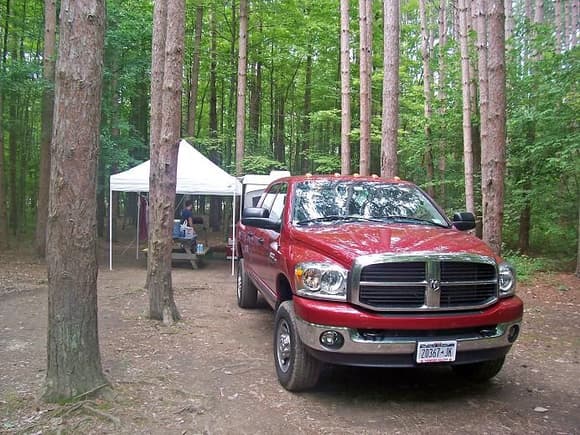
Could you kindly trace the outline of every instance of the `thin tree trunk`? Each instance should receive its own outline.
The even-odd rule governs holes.
[[[396,177],[398,169],[397,153],[398,143],[399,82],[399,30],[400,14],[399,1],[383,0],[384,26],[384,49],[383,80],[382,113],[381,177]]]
[[[459,22],[461,61],[462,93],[463,111],[462,110],[463,128],[464,162],[465,192],[466,210],[475,214],[474,185],[474,165],[472,141],[471,110],[470,79],[470,67],[467,20],[469,12],[467,6],[467,0],[459,0]]]
[[[195,128],[197,108],[197,101],[199,84],[200,59],[203,19],[203,5],[198,5],[196,9],[196,13],[195,32],[193,48],[193,55],[191,69],[191,82],[189,96],[189,104],[187,128],[187,134],[190,138],[195,136],[196,128]]]
[[[275,159],[279,162],[285,164],[285,100],[283,92],[279,89],[279,93],[276,99],[276,113],[275,132],[275,136],[274,140],[275,144],[274,151]]]
[[[534,21],[536,24],[541,23],[544,21],[544,9],[543,0],[536,0],[535,2]]]
[[[525,18],[529,21],[527,22],[532,22],[533,16],[533,6],[532,1],[534,0],[525,0]]]
[[[0,128],[0,249],[4,249],[8,247],[8,222],[6,210],[6,199],[4,181],[4,130]],[[0,84],[0,125],[2,125],[3,119],[3,90]]]
[[[419,5],[420,10],[421,32],[422,36],[421,51],[423,67],[423,91],[424,95],[425,141],[425,152],[424,156],[427,175],[427,191],[429,195],[434,196],[435,190],[433,185],[434,177],[434,172],[432,148],[431,128],[430,124],[432,115],[431,96],[431,81],[430,58],[429,34],[427,21],[426,0],[420,0]]]
[[[487,120],[488,140],[484,143],[482,139],[482,186],[484,223],[483,232],[483,238],[499,256],[501,252],[504,197],[505,159],[506,129],[506,97],[505,92],[506,84],[505,47],[505,20],[503,0],[490,0],[488,4],[489,10],[489,40],[487,62],[488,72],[488,83],[494,83],[488,89],[489,104],[487,114]]]
[[[248,25],[248,19],[247,0],[240,0],[240,15],[239,44],[238,67],[237,94],[236,136],[236,175],[242,175],[243,171],[243,165],[245,141],[245,115],[246,83],[247,55]]]
[[[446,94],[445,90],[446,68],[446,63],[447,27],[447,0],[440,0],[439,13],[439,75],[438,86],[439,114],[442,118],[445,117],[446,107],[445,109]],[[439,163],[438,165],[440,181],[439,188],[439,201],[444,209],[446,205],[446,141],[442,134],[439,140]]]
[[[340,62],[341,90],[341,172],[343,175],[351,173],[351,152],[350,141],[351,119],[350,82],[350,38],[349,23],[350,19],[349,8],[349,0],[340,0],[341,29],[340,42],[341,58]]]
[[[54,146],[51,166],[49,210],[47,233],[47,257],[49,286],[48,305],[47,369],[44,399],[51,402],[67,400],[107,383],[102,372],[99,345],[97,311],[97,289],[96,180],[101,110],[101,92],[105,15],[104,2],[97,0],[62,0],[61,5],[61,21],[67,24],[61,27],[56,79],[55,122],[52,142]],[[70,110],[75,105],[77,110]]]
[[[570,17],[571,31],[570,33],[571,37],[570,48],[572,49],[576,47],[577,43],[578,19],[578,15],[580,6],[578,0],[571,0],[572,3],[571,8],[571,19]]]
[[[163,79],[161,87],[161,95],[152,95],[152,101],[161,101],[161,105],[152,108],[152,117],[156,108],[161,112],[158,135],[159,143],[151,143],[150,199],[149,214],[150,218],[148,268],[149,314],[150,318],[169,323],[180,319],[173,295],[171,268],[172,236],[176,183],[177,162],[180,138],[181,105],[185,4],[184,0],[169,0],[165,6],[162,1],[155,4],[154,15],[154,25],[152,70],[163,70]],[[162,60],[163,66],[157,64]]]
[[[515,23],[513,13],[513,0],[505,0],[506,23],[505,30],[505,36],[506,42],[511,39],[515,28]]]
[[[215,6],[211,10],[210,27],[210,76],[209,119],[209,136],[215,143],[210,155],[210,159],[219,166],[221,158],[216,146],[218,137],[217,99],[217,22]],[[209,225],[213,231],[219,231],[221,223],[221,198],[213,196],[210,201]]]
[[[305,76],[304,108],[302,128],[302,138],[303,136],[301,151],[301,172],[308,172],[312,171],[310,158],[308,154],[309,152],[309,146],[311,141],[310,132],[310,121],[312,101],[312,55],[308,54],[306,59]],[[309,47],[309,52],[310,54],[311,47]]]
[[[249,127],[252,138],[251,144],[256,149],[260,149],[260,133],[261,107],[262,85],[262,64],[258,61],[255,65],[255,78],[254,78],[250,94],[250,104]]]
[[[564,3],[564,51],[570,50],[571,46],[571,40],[572,36],[571,25],[571,17],[573,8],[571,4],[573,0],[565,0]]]
[[[40,162],[38,200],[38,205],[36,215],[36,251],[38,255],[44,257],[46,249],[46,230],[48,211],[48,205],[50,170],[50,157],[54,100],[54,92],[53,88],[55,64],[56,40],[56,0],[44,0],[44,40],[43,63],[43,77],[45,84],[42,100]]]
[[[370,138],[371,116],[371,79],[372,71],[370,70],[372,51],[370,35],[372,34],[371,16],[368,15],[369,6],[372,0],[359,0],[359,16],[360,38],[360,154],[359,171],[361,175],[370,175]]]
[[[555,0],[555,22],[556,44],[556,52],[559,53],[561,52],[563,43],[563,34],[562,11],[562,0]]]

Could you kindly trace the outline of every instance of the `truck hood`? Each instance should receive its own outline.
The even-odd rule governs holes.
[[[292,238],[301,244],[308,250],[315,251],[340,263],[349,268],[358,256],[373,254],[414,254],[431,253],[450,254],[467,253],[486,256],[499,260],[490,248],[479,239],[471,235],[452,228],[447,228],[409,224],[345,223],[337,225],[323,225],[300,228],[295,226],[292,230]]]

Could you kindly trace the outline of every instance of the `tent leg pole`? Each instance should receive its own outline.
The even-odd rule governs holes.
[[[109,270],[113,270],[112,265],[112,237],[113,233],[112,224],[113,221],[112,216],[112,188],[110,187],[109,208]]]
[[[140,207],[141,209],[140,203],[141,195],[140,197],[140,192],[137,192],[137,197],[138,209],[136,231],[136,260],[140,259],[139,258],[140,231]]]

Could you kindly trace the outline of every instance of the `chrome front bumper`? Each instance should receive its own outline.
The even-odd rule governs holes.
[[[505,355],[515,341],[508,339],[510,328],[517,325],[519,333],[521,326],[521,319],[506,323],[499,324],[492,330],[482,327],[486,334],[481,334],[477,332],[455,336],[451,333],[444,335],[433,336],[427,330],[425,336],[401,337],[388,337],[388,331],[384,331],[382,337],[369,339],[365,337],[355,329],[313,324],[298,318],[297,327],[302,342],[319,359],[339,364],[373,366],[414,366],[416,349],[418,341],[434,341],[457,340],[457,364],[494,359]],[[340,333],[344,339],[344,343],[338,350],[324,346],[319,339],[324,331],[334,331]]]

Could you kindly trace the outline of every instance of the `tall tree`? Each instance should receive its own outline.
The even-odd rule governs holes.
[[[4,152],[4,132],[3,123],[4,116],[3,105],[5,89],[4,89],[3,80],[0,80],[0,249],[8,248],[8,221],[6,197],[6,193],[4,181],[5,177]],[[4,75],[7,49],[9,6],[9,2],[6,3],[6,15],[4,21],[4,28],[2,40],[2,45],[0,53],[0,74]]]
[[[505,17],[503,0],[490,0],[488,4],[489,10],[489,37],[487,55],[488,83],[493,83],[493,86],[488,86],[488,97],[489,101],[487,115],[487,140],[482,142],[482,191],[484,224],[483,229],[483,238],[497,254],[501,253],[504,197],[506,126],[506,97],[505,38]]]
[[[196,133],[196,126],[197,104],[199,84],[200,60],[203,19],[203,13],[204,9],[202,5],[198,5],[196,8],[195,32],[193,48],[193,55],[191,69],[191,80],[189,96],[189,105],[187,127],[187,135],[190,137],[194,137]]]
[[[49,215],[47,231],[47,256],[49,288],[48,303],[47,371],[44,398],[49,401],[67,400],[107,383],[102,372],[99,348],[97,313],[97,270],[96,203],[97,158],[99,147],[99,129],[101,113],[101,91],[105,17],[104,0],[62,0],[61,5],[61,19],[66,25],[61,26],[56,79],[55,115],[50,182]]]
[[[471,108],[470,81],[470,64],[468,38],[468,18],[469,12],[467,4],[468,0],[459,0],[458,4],[459,12],[459,29],[461,60],[462,100],[463,144],[464,154],[465,201],[467,210],[475,214],[474,183],[474,163],[472,141]]]
[[[505,0],[506,25],[505,28],[505,37],[506,41],[512,38],[513,32],[514,32],[515,24],[513,13],[513,0]]]
[[[350,19],[349,4],[349,0],[340,0],[340,24],[341,22],[340,47],[341,81],[341,174],[351,174],[351,152],[350,141],[351,119],[350,82],[350,36],[349,23]]]
[[[429,30],[427,20],[427,9],[426,0],[419,0],[422,42],[421,45],[421,53],[423,64],[423,83],[424,105],[424,111],[425,125],[424,129],[425,135],[425,150],[424,157],[427,176],[427,191],[429,195],[434,196],[435,190],[433,185],[434,177],[433,154],[432,149],[431,126],[432,111],[431,98],[431,74],[430,63],[431,51]]]
[[[56,43],[56,18],[57,14],[56,5],[56,0],[44,0],[44,41],[43,64],[43,77],[45,84],[42,99],[41,132],[39,185],[36,227],[36,250],[39,255],[44,256],[46,249],[46,228],[48,212],[48,206],[50,167],[50,155],[54,101],[54,90],[53,88],[54,78]]]
[[[247,59],[248,37],[248,19],[247,0],[240,0],[239,33],[238,67],[237,90],[237,103],[236,126],[236,162],[235,166],[237,175],[242,175],[245,143],[245,116],[246,84]]]
[[[383,0],[384,26],[384,50],[382,111],[381,176],[386,177],[393,177],[397,175],[398,122],[399,116],[399,33],[400,11],[399,0],[392,1]]]
[[[360,58],[360,129],[360,154],[359,171],[361,175],[370,175],[370,157],[371,153],[370,144],[371,118],[371,108],[372,96],[371,92],[372,62],[372,17],[369,11],[372,6],[372,0],[359,0]]]
[[[151,137],[159,142],[151,141],[149,228],[148,282],[149,300],[149,317],[169,323],[180,319],[173,295],[171,268],[172,237],[176,184],[177,161],[180,140],[181,98],[183,58],[185,5],[185,0],[168,0],[155,3],[154,16],[152,71],[159,73],[163,69],[162,82],[157,82],[158,77],[152,77],[152,101],[161,102],[157,107],[152,104],[152,126],[154,115],[159,129],[155,134],[152,128]]]
[[[305,81],[303,114],[302,133],[303,138],[302,143],[302,148],[301,153],[302,157],[300,167],[301,165],[301,172],[310,172],[312,169],[310,163],[309,150],[311,139],[310,134],[311,124],[310,120],[312,108],[312,79],[313,57],[311,53],[312,47],[309,45],[308,55],[307,55],[305,71]]]
[[[446,108],[446,79],[447,75],[446,66],[447,34],[447,0],[440,0],[439,7],[439,17],[438,21],[439,33],[439,54],[438,58],[439,62],[437,96],[439,103],[438,113],[441,118],[445,118]],[[446,203],[446,172],[447,168],[446,153],[446,139],[442,134],[439,140],[439,162],[438,166],[439,172],[439,202],[445,209]]]

